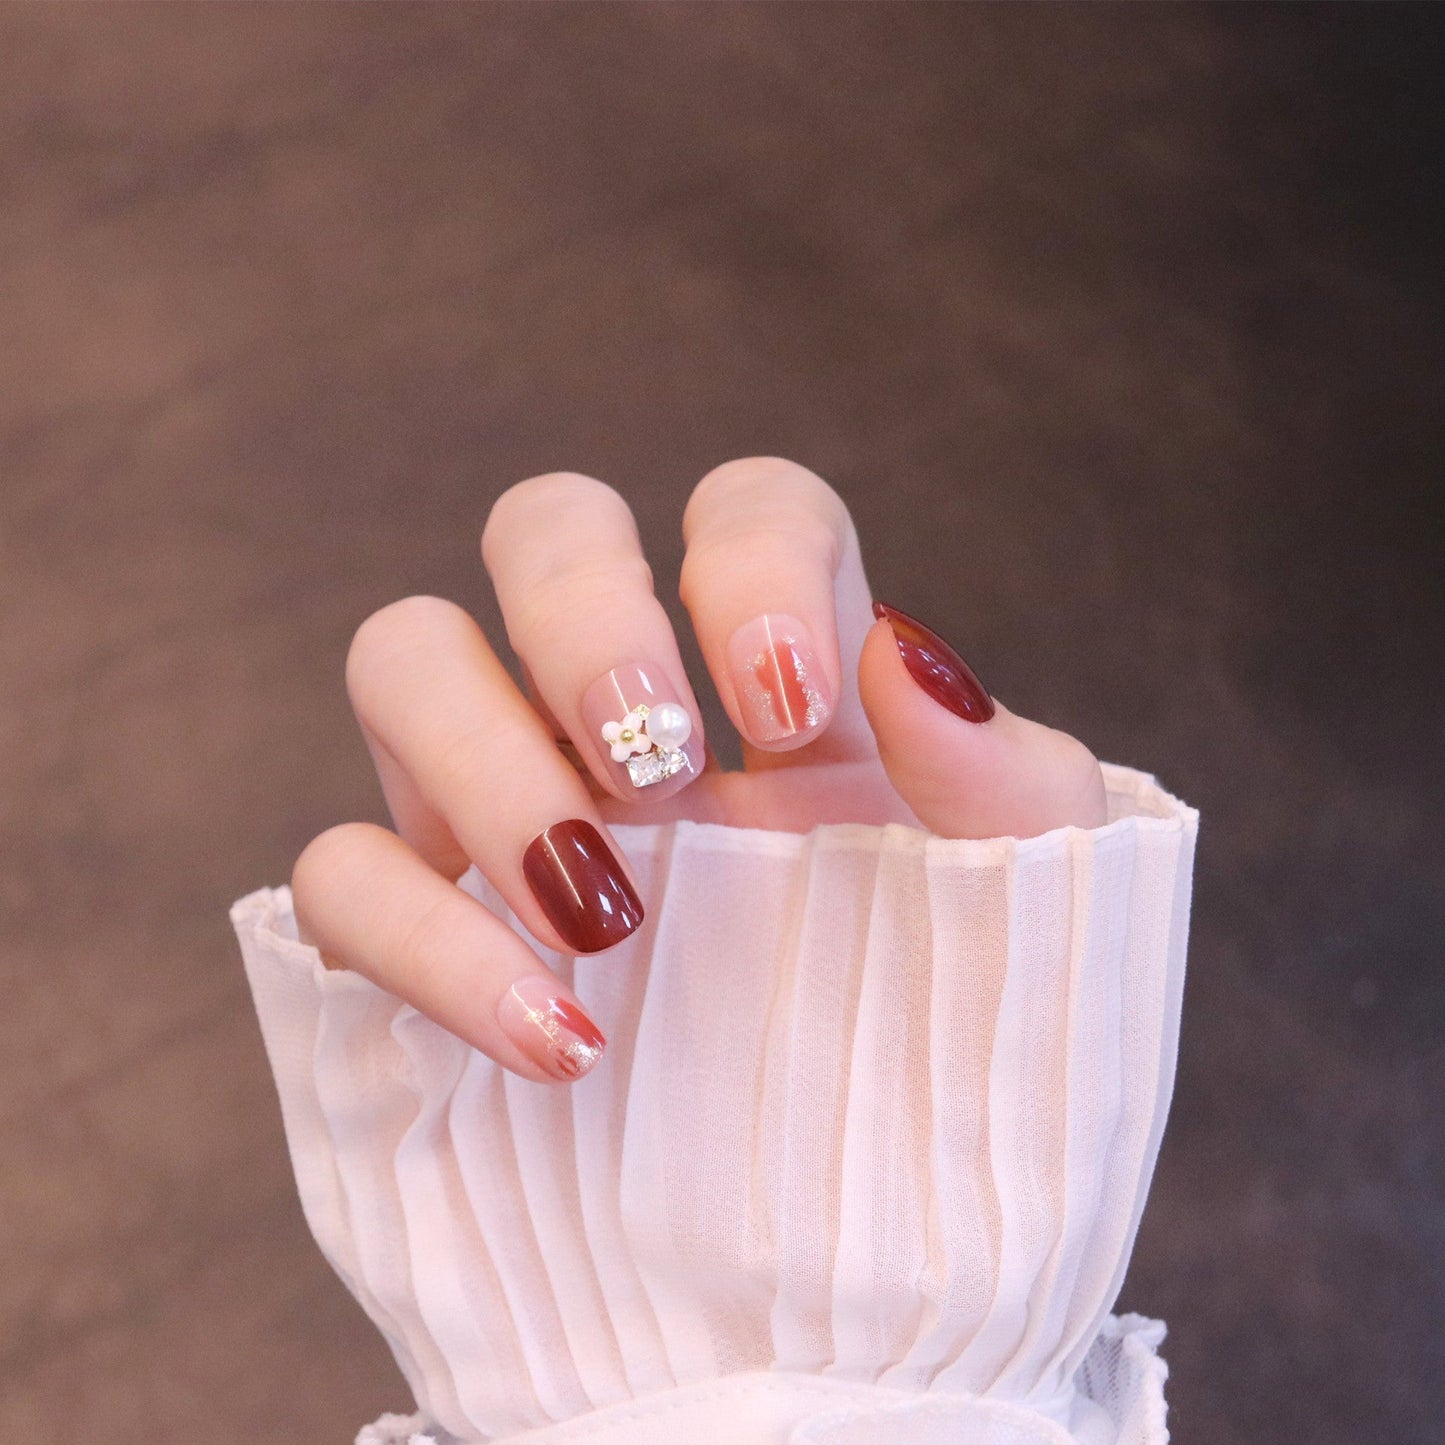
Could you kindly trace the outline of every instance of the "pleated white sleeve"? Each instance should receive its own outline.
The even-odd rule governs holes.
[[[804,836],[689,823],[615,828],[650,905],[645,925],[616,951],[579,963],[547,955],[609,1036],[605,1059],[575,1086],[523,1082],[355,973],[328,970],[297,938],[287,889],[260,890],[232,909],[277,1089],[302,1204],[320,1248],[389,1343],[414,1395],[414,1412],[365,1426],[357,1442],[691,1445],[937,1445],[964,1440],[999,1445],[1156,1445],[1166,1439],[1160,1323],[1108,1313],[1121,1286],[1163,1129],[1174,1074],[1197,814],[1143,774],[1108,765],[1110,823],[1021,840],[949,841],[903,827],[823,826]],[[474,872],[462,886],[520,927]]]

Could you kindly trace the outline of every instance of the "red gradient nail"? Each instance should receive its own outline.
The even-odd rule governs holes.
[[[643,907],[623,868],[597,829],[585,819],[568,819],[553,825],[530,842],[523,855],[523,875],[547,918],[569,949],[575,953],[593,953],[610,947],[632,934],[644,919]]]
[[[561,996],[547,978],[528,977],[517,980],[499,999],[497,1018],[505,1034],[535,1063],[558,1079],[573,1080],[588,1072],[600,1060],[607,1040],[581,1007]]]
[[[928,627],[910,616],[876,601],[873,606],[875,618],[886,621],[893,632],[902,660],[913,679],[930,697],[954,714],[972,723],[984,723],[994,716],[996,709],[993,701],[974,672],[961,656]]]
[[[764,614],[740,626],[728,641],[727,654],[745,734],[754,744],[776,744],[818,731],[832,715],[833,699],[806,627],[796,618],[779,614]]]

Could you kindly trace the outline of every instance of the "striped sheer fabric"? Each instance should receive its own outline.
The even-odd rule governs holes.
[[[1063,829],[1033,840],[946,841],[905,827],[825,826],[803,836],[687,823],[614,829],[638,874],[650,916],[629,942],[596,960],[547,959],[573,985],[610,1040],[603,1062],[578,1085],[547,1087],[517,1079],[358,975],[327,970],[296,937],[287,889],[258,891],[233,907],[308,1223],[330,1262],[386,1338],[415,1396],[416,1416],[377,1421],[359,1441],[788,1441],[818,1445],[1079,1442],[1143,1445],[1166,1440],[1158,1324],[1112,1316],[1160,1141],[1174,1072],[1197,814],[1141,773],[1107,766],[1111,822],[1095,830]],[[474,873],[462,885],[518,926]]]

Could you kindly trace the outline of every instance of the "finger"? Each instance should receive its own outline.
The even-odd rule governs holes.
[[[535,938],[565,953],[592,953],[615,945],[638,928],[644,914],[634,886],[610,841],[583,779],[563,760],[542,720],[527,703],[469,615],[451,603],[419,596],[384,608],[366,621],[355,636],[347,662],[347,688],[362,728],[407,779],[402,813],[411,828],[428,837],[441,837],[440,824],[492,883]]]
[[[656,598],[630,509],[609,486],[577,474],[555,473],[530,479],[506,491],[491,510],[482,538],[482,554],[501,607],[509,639],[545,707],[565,731],[601,786],[624,801],[657,802],[681,790],[703,770],[705,751],[700,711],[688,683],[670,622]]]
[[[878,619],[865,641],[859,671],[861,696],[891,782],[925,827],[946,837],[1031,837],[1061,826],[1096,827],[1106,822],[1107,812],[1101,769],[1089,750],[1069,735],[1017,716],[992,699],[964,660],[929,628],[897,610],[877,604]]]
[[[811,761],[856,760],[874,755],[874,745],[858,701],[854,680],[856,659],[869,626],[869,594],[853,526],[845,505],[826,483],[799,465],[773,457],[733,461],[709,473],[693,492],[684,516],[685,555],[680,590],[724,707],[748,746],[763,753],[787,752],[811,743]],[[764,760],[750,751],[749,767]]]
[[[396,832],[432,869],[453,882],[466,874],[472,862],[455,838],[441,813],[429,805],[399,763],[363,723],[358,723],[375,768]]]
[[[534,1080],[574,1080],[589,1071],[600,1060],[606,1041],[573,992],[545,968],[516,932],[471,897],[436,873],[397,836],[371,824],[353,823],[330,829],[306,847],[293,870],[293,903],[303,940],[317,946],[330,967],[348,967],[400,998],[508,1069]]]

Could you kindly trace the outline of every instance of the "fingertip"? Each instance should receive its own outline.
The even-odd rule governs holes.
[[[859,667],[859,694],[892,785],[925,827],[943,837],[1030,837],[1064,826],[1095,827],[1107,820],[1101,771],[1091,751],[1071,736],[1014,714],[984,691],[971,667],[934,632],[894,609],[883,608],[864,640]]]
[[[900,769],[910,780],[921,773],[932,759],[948,759],[948,769],[983,767],[997,751],[1002,735],[1008,731],[1014,717],[990,698],[991,710],[987,719],[966,718],[940,702],[933,692],[924,688],[907,666],[891,622],[880,617],[866,633],[860,655],[858,684],[861,702],[885,766]]]

